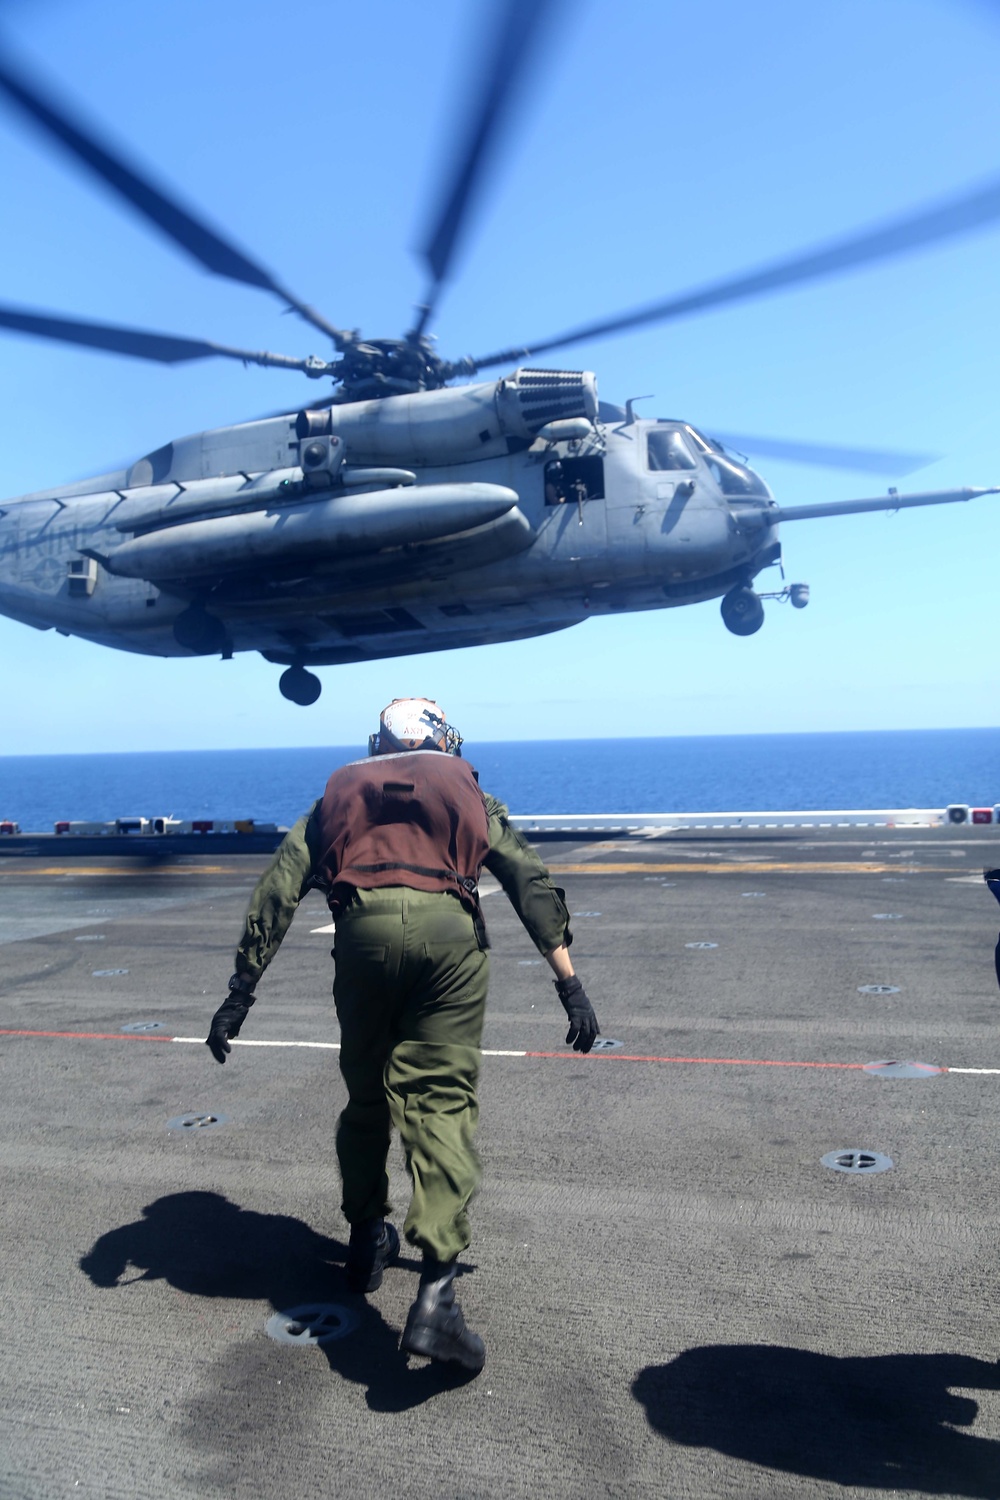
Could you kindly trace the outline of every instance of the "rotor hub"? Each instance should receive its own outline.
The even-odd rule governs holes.
[[[402,339],[363,339],[355,333],[345,344],[341,359],[335,367],[334,377],[339,385],[336,399],[342,403],[442,388],[455,373],[464,373],[467,364],[470,374],[474,367],[470,360],[452,364],[439,358],[429,337],[414,334]]]

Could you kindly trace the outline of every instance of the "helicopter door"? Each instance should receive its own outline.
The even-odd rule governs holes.
[[[694,492],[698,463],[695,455],[681,431],[668,426],[652,425],[645,432],[646,467],[647,475],[642,481],[643,503],[651,507],[662,517],[659,523],[664,532],[670,532],[679,523]]]
[[[546,534],[545,551],[553,562],[577,565],[580,570],[580,582],[586,587],[587,577],[595,562],[605,562],[607,555],[608,536],[605,504],[589,504],[605,498],[604,459],[600,454],[548,460],[543,471],[545,497],[544,530]]]
[[[604,460],[599,454],[581,457],[570,457],[546,463],[544,473],[545,505],[580,504],[605,497],[604,476]]]

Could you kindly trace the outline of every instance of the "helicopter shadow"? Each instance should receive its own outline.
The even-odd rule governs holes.
[[[633,1383],[632,1393],[645,1409],[649,1426],[673,1443],[706,1448],[771,1469],[853,1488],[914,1492],[994,1500],[1000,1493],[1000,1443],[960,1431],[975,1422],[978,1402],[952,1389],[1000,1390],[1000,1365],[957,1354],[904,1354],[841,1358],[789,1347],[762,1345],[716,1345],[688,1349],[668,1364],[644,1368]]]
[[[80,1268],[98,1288],[120,1288],[138,1281],[163,1281],[184,1295],[268,1302],[276,1312],[316,1302],[346,1304],[359,1315],[360,1326],[347,1337],[320,1345],[332,1372],[366,1388],[366,1402],[373,1411],[398,1412],[413,1408],[470,1378],[455,1367],[432,1363],[411,1368],[398,1345],[399,1333],[387,1324],[373,1303],[348,1289],[343,1266],[347,1248],[341,1241],[322,1235],[301,1219],[243,1209],[215,1191],[189,1191],[162,1196],[142,1209],[142,1219],[107,1231],[79,1261]],[[397,1266],[419,1274],[419,1257],[402,1257]]]
[[[674,491],[664,512],[660,528],[661,533],[665,535],[673,531],[681,520],[694,492],[693,486],[686,483],[680,483],[675,486]]]

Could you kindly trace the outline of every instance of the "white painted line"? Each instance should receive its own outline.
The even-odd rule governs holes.
[[[233,1046],[266,1047],[292,1047],[340,1050],[340,1043],[312,1041],[280,1041],[231,1038]],[[195,1043],[204,1044],[206,1038],[200,1037],[172,1037],[171,1041],[179,1043]]]
[[[232,1038],[232,1045],[242,1047],[297,1048],[307,1048],[331,1050],[341,1050],[341,1043],[312,1041],[263,1040]],[[488,1057],[524,1057],[528,1055],[525,1050],[484,1050],[482,1055]],[[168,1040],[179,1043],[204,1045],[204,1037],[173,1037]]]
[[[976,1074],[993,1075],[1000,1075],[1000,1068],[974,1068],[949,1066],[947,1070],[950,1073]]]
[[[336,924],[332,922],[328,924],[309,931],[313,934],[326,934],[335,933],[336,929]]]
[[[947,824],[947,811],[940,809],[858,809],[852,810],[751,811],[667,813],[623,813],[560,815],[510,815],[511,825],[527,834],[533,831],[566,832],[596,831],[610,833],[691,828],[713,830],[734,828],[909,827],[939,827]]]

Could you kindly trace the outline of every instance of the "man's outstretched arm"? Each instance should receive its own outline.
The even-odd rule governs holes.
[[[236,949],[235,972],[250,987],[256,984],[274,956],[290,925],[298,906],[313,880],[319,853],[318,802],[290,829],[258,881],[251,896],[243,932]]]
[[[572,936],[564,892],[553,883],[547,869],[535,851],[509,821],[508,809],[494,798],[484,793],[489,820],[490,851],[485,861],[486,867],[499,880],[526,930],[556,976],[555,985],[560,1002],[567,1013],[569,1025],[566,1041],[578,1051],[589,1052],[600,1030],[594,1010],[575,971],[569,953]]]
[[[573,940],[564,892],[554,884],[546,867],[523,835],[511,825],[507,807],[491,796],[484,794],[489,821],[490,849],[484,865],[499,881],[524,927],[543,957],[560,947],[568,948]]]
[[[255,998],[254,989],[277,950],[313,877],[319,854],[316,812],[318,803],[308,813],[300,818],[286,836],[254,888],[249,905],[242,935],[237,947],[234,972],[229,982],[229,995],[213,1016],[206,1042],[216,1060],[222,1065],[231,1050],[230,1041],[238,1035]]]

